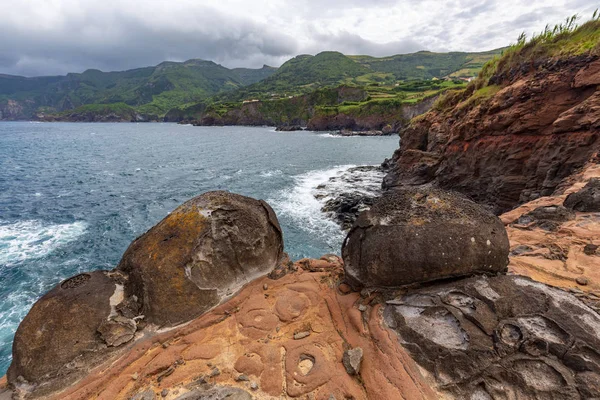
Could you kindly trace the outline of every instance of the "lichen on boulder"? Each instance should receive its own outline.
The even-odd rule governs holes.
[[[345,239],[342,251],[347,281],[355,287],[393,287],[479,273],[493,274],[507,271],[509,244],[505,228],[501,221],[489,211],[460,195],[439,189],[406,187],[386,192],[369,210],[362,213]]]
[[[245,284],[258,277],[269,273],[277,264],[283,252],[282,232],[275,214],[269,205],[262,201],[223,191],[216,191],[202,194],[184,203],[158,224],[133,242],[125,253],[117,269],[129,275],[128,294],[142,299],[143,314],[147,322],[162,326],[171,326],[191,320],[232,295]]]

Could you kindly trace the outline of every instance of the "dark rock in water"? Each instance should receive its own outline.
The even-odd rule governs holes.
[[[482,207],[457,194],[437,189],[413,188],[400,188],[386,193],[367,211],[362,213],[345,239],[342,251],[347,281],[356,287],[393,287],[479,273],[494,273],[507,271],[509,244],[507,234],[503,224],[498,218]]]
[[[387,303],[384,312],[385,322],[399,334],[399,339],[415,360],[433,375],[440,388],[461,399],[579,399],[600,398],[600,316],[573,295],[520,276],[514,276],[481,277],[471,278],[412,291]]]
[[[375,199],[374,197],[369,197],[359,193],[341,193],[337,196],[327,201],[321,210],[326,213],[331,213],[344,230],[349,230],[361,212],[367,210],[372,206]]]
[[[330,178],[329,181],[318,186],[315,198],[324,201],[321,211],[327,214],[334,220],[339,223],[343,230],[347,230],[351,228],[356,219],[361,212],[369,209],[373,203],[381,194],[381,180],[384,175],[383,167],[377,166],[361,166],[348,169],[342,174],[338,176]]]
[[[276,131],[285,131],[283,132],[292,131],[300,131],[304,129],[301,126],[297,125],[285,125],[283,126],[278,126],[276,129]]]
[[[117,317],[115,307],[122,298],[123,290],[123,277],[118,274],[101,271],[95,271],[71,277],[59,284],[37,301],[21,323],[15,335],[13,347],[13,360],[7,374],[9,383],[17,387],[35,387],[38,394],[65,386],[74,379],[86,374],[90,368],[106,358],[110,352],[104,339],[98,333],[98,329],[107,324],[112,317]],[[117,346],[131,339],[133,335],[121,335],[119,341],[110,345]],[[114,330],[107,326],[104,335],[114,336]],[[135,324],[132,320],[133,325],[131,329],[135,332]]]
[[[233,294],[245,284],[258,277],[267,274],[277,265],[283,250],[282,233],[275,215],[268,203],[227,192],[220,191],[206,193],[186,202],[158,224],[132,243],[125,253],[117,269],[128,274],[130,281],[126,292],[143,300],[143,313],[148,322],[162,326],[171,326],[191,320]]]
[[[581,212],[600,212],[600,178],[593,178],[580,190],[578,192],[569,194],[563,203],[565,207]]]

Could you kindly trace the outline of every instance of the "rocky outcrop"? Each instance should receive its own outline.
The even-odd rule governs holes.
[[[130,276],[126,291],[128,296],[136,296],[141,302],[142,312],[147,322],[163,326],[172,326],[191,320],[231,296],[245,284],[271,271],[280,260],[283,250],[282,232],[274,212],[267,203],[228,192],[208,192],[185,203],[170,214],[162,221],[130,245],[116,269]]]
[[[434,376],[439,386],[459,399],[587,399],[600,397],[600,351],[600,316],[571,294],[519,276],[496,276],[488,279],[477,277],[414,291],[388,301],[384,313],[386,321],[398,334],[400,340],[418,363]]]
[[[530,215],[533,210],[543,208],[547,209],[551,208],[560,209],[565,199],[580,191],[600,177],[600,165],[591,163],[580,173],[573,176],[562,194],[544,197],[525,204],[500,216],[506,226],[510,240],[511,252],[509,268],[512,272],[528,276],[538,281],[570,290],[594,309],[600,310],[600,251],[596,251],[600,244],[600,214],[596,212],[573,212],[569,218],[553,222],[553,229],[548,230],[546,225],[523,217]]]
[[[381,180],[385,174],[383,166],[360,166],[350,168],[339,175],[331,178],[326,182],[317,186],[314,196],[317,200],[324,202],[321,211],[341,226],[343,230],[349,230],[356,220],[361,212],[370,208],[374,202],[381,194]]]
[[[579,212],[600,212],[600,178],[593,178],[580,190],[567,196],[564,202],[564,206]]]
[[[415,104],[380,105],[376,103],[364,105],[364,109],[356,113],[338,112],[329,110],[321,112],[316,112],[308,122],[307,129],[314,131],[334,131],[349,132],[347,135],[367,135],[366,132],[371,132],[368,136],[383,135],[389,135],[397,133],[407,126],[409,121],[416,116],[424,113],[430,109],[438,96],[434,96],[423,100]]]
[[[387,288],[469,275],[477,273],[493,274],[506,271],[509,247],[508,239],[502,222],[487,210],[459,195],[438,189],[400,188],[386,193],[368,210],[362,213],[345,239],[342,250],[346,278],[354,287]]]
[[[418,185],[428,183],[462,192],[478,202],[492,205],[496,213],[504,212],[521,203],[552,194],[564,179],[583,166],[600,147],[600,77],[598,73],[600,60],[597,56],[585,55],[566,59],[544,59],[517,66],[507,72],[490,78],[490,85],[476,91],[474,85],[462,93],[445,96],[429,113],[413,121],[409,127],[401,133],[400,149],[394,154],[391,171],[383,183],[388,188],[404,185]]]
[[[232,298],[226,296],[252,277],[244,273],[253,266],[239,261],[252,260],[270,265],[281,256],[281,236],[271,209],[262,202],[223,192],[209,193],[189,201],[132,244],[116,271],[83,274],[66,281],[38,301],[19,329],[7,386],[0,379],[0,397],[60,399],[174,399],[230,398],[267,400],[272,398],[357,399],[403,399],[526,398],[583,399],[599,397],[600,355],[600,318],[592,291],[598,288],[594,275],[573,294],[520,276],[497,274],[504,270],[508,248],[503,227],[493,215],[462,197],[437,189],[412,189],[389,192],[359,219],[349,237],[368,220],[375,225],[362,231],[360,248],[377,247],[379,259],[372,263],[374,251],[346,265],[336,256],[281,262],[265,277],[263,269]],[[512,240],[511,271],[520,268],[533,275],[540,270],[514,263],[525,256],[514,241],[531,235],[529,243],[559,235],[563,248],[569,236],[580,235],[571,244],[593,260],[597,252],[596,213],[573,212],[560,207],[567,194],[576,192],[600,172],[595,164],[573,179],[565,194],[544,202],[542,198],[502,217]],[[204,309],[204,290],[214,290],[226,300],[212,309]],[[535,221],[558,222],[557,230],[546,230]],[[485,272],[491,259],[493,276],[457,277]],[[190,318],[187,323],[156,330],[154,324],[165,326]],[[411,287],[389,288],[405,282],[409,276]],[[382,228],[382,241],[369,241]],[[436,253],[440,245],[452,258]],[[348,283],[366,288],[356,293]],[[425,266],[422,254],[433,254]]]
[[[232,299],[185,325],[141,338],[117,360],[92,372],[80,382],[46,399],[76,400],[94,397],[112,399],[156,399],[164,397],[168,400],[195,398],[219,398],[216,394],[238,395],[245,400],[248,392],[253,399],[291,398],[338,399],[353,398],[357,400],[402,398],[410,400],[439,398],[430,381],[423,377],[418,367],[398,341],[393,332],[386,328],[380,316],[382,307],[374,296],[351,292],[339,281],[342,274],[341,259],[332,256],[294,263],[286,275],[277,279],[261,277],[246,286]],[[342,361],[347,350],[351,351],[350,365],[358,375],[349,375]]]

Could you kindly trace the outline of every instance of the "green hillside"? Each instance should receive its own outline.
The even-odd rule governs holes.
[[[241,68],[231,70],[211,61],[197,60],[189,60],[185,62],[164,62],[156,66],[117,72],[104,72],[97,70],[88,70],[82,73],[71,73],[65,76],[29,78],[5,75],[0,75],[0,106],[10,100],[17,101],[22,108],[20,118],[31,118],[36,112],[58,113],[88,104],[103,104],[122,103],[136,108],[139,113],[161,117],[170,109],[183,104],[197,102],[220,92],[232,90],[257,81],[272,74],[276,69],[267,66],[256,70]]]
[[[368,92],[369,100],[383,100],[396,99],[411,103],[451,86],[459,85],[462,80],[474,77],[485,63],[502,51],[496,50],[482,53],[441,53],[423,52],[379,58],[367,56],[348,56],[332,51],[294,57],[278,68],[266,66],[259,69],[227,68],[210,61],[196,59],[183,62],[164,62],[156,66],[116,72],[93,70],[61,76],[28,78],[15,76],[0,75],[0,119],[28,119],[42,116],[81,115],[80,107],[92,104],[103,105],[98,110],[106,110],[105,105],[121,103],[133,108],[137,118],[159,120],[173,109],[186,111],[176,111],[170,115],[188,115],[188,109],[200,109],[209,104],[228,104],[228,108],[249,100],[269,101],[309,94],[320,88],[344,86],[362,88]],[[85,115],[89,115],[89,108],[83,108]]]
[[[446,53],[436,53],[425,51],[409,54],[398,55],[387,57],[377,58],[369,56],[348,56],[361,65],[375,72],[390,74],[395,80],[404,80],[441,78],[447,76],[461,78],[475,77],[484,64],[495,56],[501,54],[502,49],[492,50],[492,51],[477,53],[454,52]]]

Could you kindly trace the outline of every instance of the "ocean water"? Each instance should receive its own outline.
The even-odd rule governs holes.
[[[12,338],[18,325],[37,298],[63,279],[83,271],[113,268],[131,241],[158,222],[187,199],[210,190],[226,190],[266,200],[276,211],[284,232],[285,248],[292,258],[315,257],[331,252],[339,254],[343,235],[338,226],[319,211],[327,196],[318,187],[354,166],[379,164],[393,153],[398,144],[398,137],[340,137],[325,133],[301,132],[275,132],[273,128],[227,127],[196,127],[172,124],[101,124],[2,122],[0,129],[0,375],[4,374],[10,362]],[[325,186],[331,190],[343,190],[343,182],[334,180]],[[313,196],[321,193],[320,201]]]

